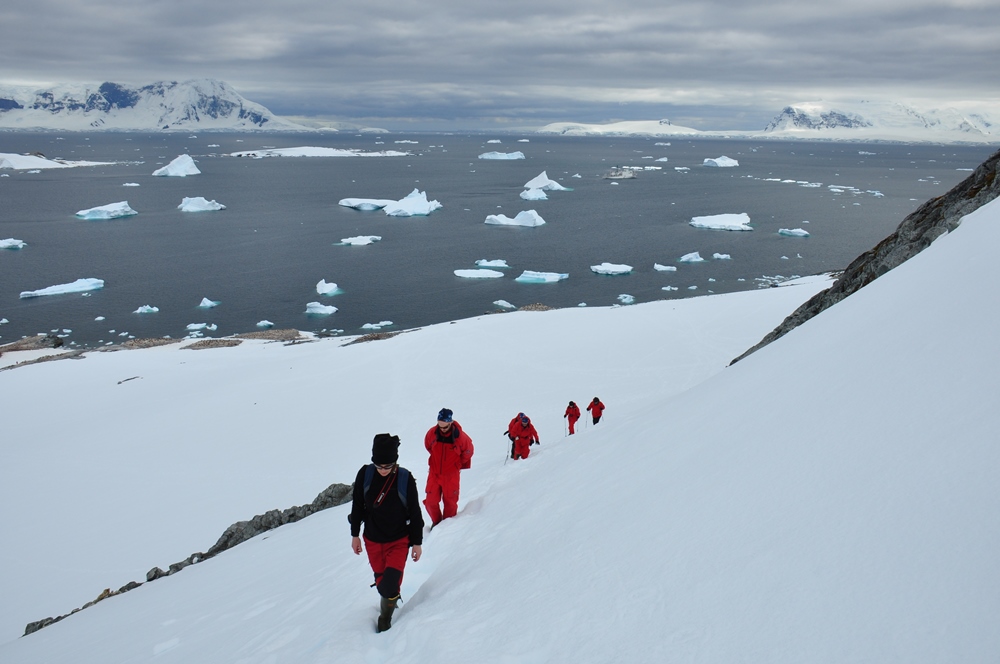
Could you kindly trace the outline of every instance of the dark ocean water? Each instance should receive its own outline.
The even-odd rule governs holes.
[[[191,135],[0,133],[0,153],[40,152],[49,158],[113,161],[114,165],[28,172],[6,170],[0,180],[0,239],[16,238],[29,244],[23,251],[0,251],[0,320],[0,344],[31,334],[68,330],[65,342],[91,346],[134,337],[185,336],[188,323],[216,324],[212,337],[257,330],[258,320],[305,330],[339,329],[357,335],[364,324],[390,320],[398,330],[482,314],[500,298],[518,306],[537,302],[556,307],[614,305],[624,293],[641,302],[758,288],[774,278],[839,270],[894,229],[910,211],[958,183],[993,151],[990,147],[696,140],[622,138],[504,137],[433,134],[383,136],[220,134]],[[234,159],[228,153],[265,147],[315,146],[409,150],[411,157]],[[338,206],[341,197],[400,199],[416,187],[445,206],[427,217],[397,218]],[[690,217],[743,212],[750,216],[753,232],[702,231],[689,226]],[[76,294],[20,299],[18,294],[87,277],[103,279],[106,286],[86,297]],[[549,193],[549,201],[528,202],[518,198],[523,184],[543,171],[574,191]],[[477,259],[505,259],[511,267],[503,280],[471,280],[454,277],[453,270],[474,268]],[[83,221],[75,211],[125,200],[140,214],[110,221]],[[516,214],[534,208],[548,223],[535,229],[484,225],[488,214]],[[150,173],[184,152],[194,157],[203,174],[184,178],[154,177]],[[663,167],[615,185],[600,176],[616,164]],[[223,212],[185,213],[176,209],[183,198],[199,196],[227,205]],[[523,284],[513,281],[523,270],[569,273],[569,279],[555,284]],[[633,265],[632,275],[600,276],[589,268],[603,262]],[[484,151],[524,152],[526,160],[490,161],[476,159]],[[367,246],[336,246],[342,237],[380,235],[383,241]],[[702,160],[726,155],[740,161],[737,168],[707,168]],[[312,300],[339,308],[331,317],[304,314]],[[331,297],[315,293],[319,280],[338,283],[342,292]],[[779,228],[803,228],[812,235],[806,239],[780,236]],[[706,263],[678,264],[679,257],[698,250]],[[222,303],[209,311],[197,307],[203,297]],[[131,313],[144,304],[160,308],[156,314]],[[654,263],[678,266],[677,272],[655,272]],[[729,254],[732,260],[712,260],[714,253]]]

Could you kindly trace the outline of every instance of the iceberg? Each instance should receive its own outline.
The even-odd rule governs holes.
[[[499,144],[503,142],[499,139],[491,139],[485,142],[488,144]]]
[[[128,183],[123,183],[123,185],[121,186],[128,187],[137,187],[142,186],[138,183],[132,182],[126,182]]]
[[[428,201],[426,192],[421,192],[415,188],[409,195],[398,201],[394,201],[388,204],[383,208],[386,214],[390,216],[406,217],[407,216],[424,216],[428,215],[432,212],[444,206],[437,201]]]
[[[5,239],[0,240],[0,249],[18,250],[22,249],[28,245],[24,241],[12,238]]]
[[[119,202],[78,211],[75,216],[83,219],[92,220],[105,220],[135,215],[139,213],[129,207],[127,200]]]
[[[713,255],[713,259],[720,260],[731,260],[731,255],[727,254],[718,253],[714,253]]]
[[[382,321],[378,323],[367,323],[362,325],[362,329],[375,330],[379,330],[383,327],[390,326],[394,324],[392,321]]]
[[[481,279],[500,278],[504,277],[504,273],[495,270],[483,269],[458,269],[454,271],[455,276],[463,278],[476,279]]]
[[[39,173],[37,169],[58,168],[68,168],[82,166],[112,165],[108,162],[70,161],[61,159],[51,160],[40,156],[9,153],[0,153],[0,169],[11,169],[15,170],[36,169],[28,172]]]
[[[344,198],[340,200],[338,205],[364,211],[372,211],[382,209],[391,204],[395,203],[395,201],[387,199]]]
[[[181,211],[188,212],[216,211],[226,209],[226,206],[218,203],[215,200],[209,201],[203,197],[197,197],[191,198],[185,197],[178,207]]]
[[[537,188],[523,190],[519,195],[522,199],[531,201],[544,200],[549,200],[544,190]]]
[[[159,169],[155,170],[151,175],[155,176],[184,177],[191,175],[196,175],[201,173],[191,156],[185,154],[177,157],[167,165]]]
[[[324,280],[326,279],[321,279],[321,281],[317,283],[316,288],[317,293],[321,295],[332,295],[340,291],[336,283],[329,283]]]
[[[691,170],[690,169],[689,167],[674,167],[674,170],[678,172],[685,173]]]
[[[314,315],[329,315],[334,313],[338,310],[337,307],[325,305],[319,302],[309,302],[304,313]]]
[[[631,273],[633,267],[629,265],[619,264],[614,264],[605,262],[599,265],[590,266],[590,269],[597,274],[610,275],[622,275]]]
[[[750,219],[746,213],[740,213],[738,214],[724,214],[693,217],[689,223],[692,227],[714,230],[739,231],[751,231],[754,229],[749,225]]]
[[[347,238],[343,238],[340,243],[341,245],[356,246],[361,246],[368,245],[381,240],[381,236],[354,236]]]
[[[218,329],[216,324],[200,323],[187,324],[186,329],[189,331],[200,331],[202,330],[215,331]]]
[[[736,167],[740,165],[737,160],[725,156],[721,156],[717,158],[708,158],[704,159],[703,165],[709,167],[718,167],[722,168],[727,167]]]
[[[654,263],[654,270],[659,271],[669,271],[673,272],[677,271],[676,266],[668,266],[657,263]]]
[[[221,301],[213,301],[207,298],[203,298],[203,300],[199,303],[198,307],[206,309],[215,307],[219,305]]]
[[[635,297],[629,294],[620,294],[617,298],[620,303],[627,305],[635,303]]]
[[[146,305],[142,305],[136,310],[132,313],[139,314],[155,313],[159,312],[159,308],[154,306]]]
[[[678,291],[680,287],[670,286],[666,286],[661,288],[661,290],[670,292],[671,291]]]
[[[476,265],[482,268],[508,268],[509,266],[504,259],[489,260],[481,259],[474,262]]]
[[[24,291],[20,293],[20,298],[24,299],[43,296],[54,295],[92,291],[103,288],[105,280],[92,278],[81,278],[71,283],[56,285],[33,291]]]
[[[523,185],[524,189],[541,189],[545,191],[572,191],[572,189],[565,187],[557,182],[548,178],[547,171],[544,171]],[[579,177],[578,174],[572,177]]]
[[[778,234],[785,236],[796,237],[809,237],[810,233],[802,229],[789,229],[783,228],[778,230]]]
[[[699,252],[693,252],[682,256],[679,260],[679,262],[691,263],[702,262],[706,260],[701,257]]]
[[[504,215],[488,215],[484,223],[494,225],[536,227],[546,223],[542,217],[534,210],[527,210],[519,213],[512,219]]]
[[[269,328],[274,326],[274,323],[270,321],[265,319],[260,321],[256,324],[257,327],[264,328]]]
[[[505,300],[501,300],[493,301],[493,304],[499,307],[506,309],[516,309],[515,305],[512,304]]]
[[[554,283],[563,280],[568,279],[569,274],[565,273],[556,273],[525,270],[515,281],[522,283]]]
[[[519,151],[508,153],[494,152],[483,153],[477,157],[482,160],[521,160],[525,159],[525,155]]]

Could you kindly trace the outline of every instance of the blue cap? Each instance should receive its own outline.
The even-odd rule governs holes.
[[[438,412],[437,420],[443,422],[447,422],[449,423],[453,421],[453,411],[447,408],[443,408]]]

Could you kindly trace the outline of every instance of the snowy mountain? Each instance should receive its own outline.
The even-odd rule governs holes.
[[[139,88],[107,81],[98,85],[62,85],[47,89],[37,89],[20,86],[0,86],[0,129],[47,129],[73,131],[116,130],[303,130],[300,126],[277,117],[264,107],[244,98],[225,82],[208,79],[196,79],[183,82],[156,82]]]

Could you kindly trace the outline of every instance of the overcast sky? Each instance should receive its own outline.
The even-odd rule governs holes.
[[[247,0],[215,3],[202,0],[10,0],[0,5],[0,81],[19,84],[111,81],[136,84],[207,77],[227,81],[244,96],[282,115],[319,116],[395,128],[531,126],[554,121],[598,122],[669,117],[674,123],[702,129],[760,129],[788,103],[821,99],[890,99],[937,107],[970,103],[995,105],[1000,99],[1000,0],[847,0],[776,2],[745,0],[500,0],[487,2],[474,0]]]

